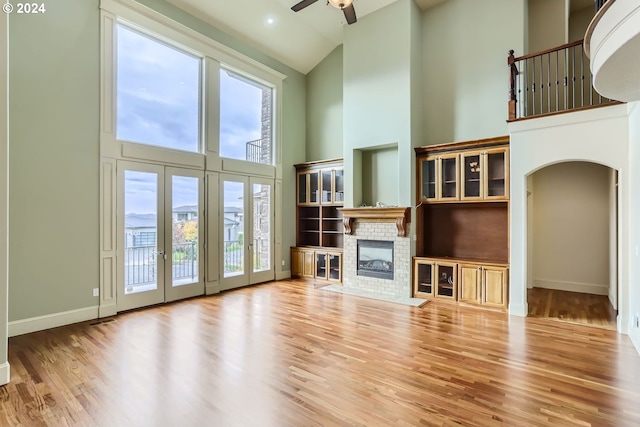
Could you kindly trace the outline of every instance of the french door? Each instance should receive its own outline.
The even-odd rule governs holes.
[[[118,245],[117,308],[121,311],[180,299],[204,294],[204,265],[200,262],[203,243],[203,192],[204,172],[134,162],[118,161],[117,229]]]
[[[220,181],[220,199],[221,213],[219,225],[220,229],[220,239],[221,272],[220,282],[222,290],[230,289],[275,279],[275,273],[273,255],[274,242],[273,235],[273,180],[229,174],[222,174]]]

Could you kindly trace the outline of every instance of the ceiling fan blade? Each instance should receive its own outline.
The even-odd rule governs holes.
[[[349,25],[355,23],[357,20],[355,10],[353,4],[351,4],[348,6],[343,8],[344,15],[346,20]]]
[[[291,11],[292,10],[295,12],[297,12],[316,2],[318,0],[303,0],[291,7]]]

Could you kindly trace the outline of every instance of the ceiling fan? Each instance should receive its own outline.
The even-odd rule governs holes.
[[[327,4],[330,4],[335,7],[342,10],[344,14],[346,20],[348,24],[354,24],[357,20],[355,10],[353,4],[353,0],[327,0]],[[316,2],[318,0],[303,0],[291,7],[294,12],[297,12]]]

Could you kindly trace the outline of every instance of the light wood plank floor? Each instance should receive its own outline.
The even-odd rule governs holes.
[[[509,317],[505,314],[432,302],[418,308],[324,291],[305,281],[276,282],[123,314],[105,323],[88,322],[11,338],[9,344],[12,383],[0,388],[0,426],[95,426],[338,427],[351,426],[561,426],[636,427],[640,425],[640,357],[627,337],[605,329],[531,318]]]
[[[539,288],[528,289],[528,316],[544,318],[599,327],[613,330],[617,330],[617,313],[611,305],[607,296]]]

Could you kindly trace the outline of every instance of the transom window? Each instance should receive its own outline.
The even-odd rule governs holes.
[[[117,110],[117,140],[135,142],[155,146],[191,152],[202,152],[200,129],[201,59],[184,51],[121,24],[117,24]]]
[[[220,73],[220,156],[228,158],[242,160],[255,163],[272,164],[272,126],[273,92],[271,88],[228,70],[221,68]]]

